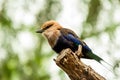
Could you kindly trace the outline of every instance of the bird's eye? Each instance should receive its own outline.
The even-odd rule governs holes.
[[[51,24],[52,25],[47,25],[45,29],[45,30],[51,27],[53,25]]]
[[[52,26],[53,25],[49,25],[45,28],[48,28]]]

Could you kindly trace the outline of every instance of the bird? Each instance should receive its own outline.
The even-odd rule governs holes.
[[[74,52],[78,50],[79,45],[83,46],[82,47],[82,52],[83,58],[96,60],[97,62],[101,63],[101,61],[104,61],[105,62],[102,58],[93,53],[93,52],[87,44],[77,36],[75,32],[67,28],[62,27],[58,22],[54,20],[49,20],[51,21],[47,21],[44,23],[43,24],[40,29],[35,32],[40,33],[44,35],[47,39],[51,47],[55,52],[59,54],[63,49],[65,49],[69,48]]]

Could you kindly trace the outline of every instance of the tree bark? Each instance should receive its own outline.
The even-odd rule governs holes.
[[[81,50],[82,50],[81,45],[76,53],[75,51],[75,53],[70,50],[69,48],[62,51],[57,57],[57,59],[54,59],[56,63],[59,67],[65,71],[71,80],[106,80],[106,79],[93,70],[90,66],[88,66],[81,62],[81,60],[79,59],[82,55]]]

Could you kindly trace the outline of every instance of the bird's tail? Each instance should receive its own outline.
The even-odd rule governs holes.
[[[103,65],[106,64],[110,66],[112,69],[113,67],[113,66],[98,56],[93,53],[94,52],[88,52],[90,53],[86,53],[86,58],[93,59],[100,63],[101,64],[106,68],[109,69]]]
[[[97,62],[101,63],[101,61],[105,61],[103,59],[96,55],[92,52],[88,52],[85,54],[85,58],[92,59],[96,60]]]

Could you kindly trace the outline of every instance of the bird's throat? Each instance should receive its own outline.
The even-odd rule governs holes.
[[[60,35],[60,33],[57,29],[56,31],[52,31],[45,33],[44,34],[48,41],[51,47],[53,48],[57,41]]]

